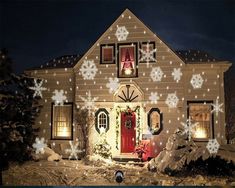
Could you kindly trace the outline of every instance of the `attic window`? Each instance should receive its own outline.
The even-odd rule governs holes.
[[[101,45],[100,46],[100,64],[115,64],[115,44],[103,44]]]
[[[155,48],[155,42],[151,41],[153,42],[144,42],[140,43],[139,48],[145,52],[150,53],[148,52],[152,52]],[[139,59],[140,59],[139,63],[153,63],[156,61],[152,60],[148,61],[148,62],[145,60],[141,60],[143,55],[142,53],[139,53]],[[154,51],[152,55],[153,58],[156,59],[156,51]]]
[[[137,43],[128,43],[126,44],[118,44],[118,74],[120,78],[127,78],[136,77],[138,76],[137,59]]]

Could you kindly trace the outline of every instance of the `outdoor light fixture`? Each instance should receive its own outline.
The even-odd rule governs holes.
[[[115,177],[116,182],[120,184],[124,179],[124,173],[122,171],[118,170],[117,172],[116,170]]]

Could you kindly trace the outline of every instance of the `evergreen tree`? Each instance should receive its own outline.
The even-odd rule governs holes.
[[[12,61],[7,55],[6,51],[1,51],[0,60],[0,70],[2,71],[6,70],[3,77],[1,74],[0,89],[0,127],[1,159],[1,169],[7,168],[9,161],[15,161],[22,162],[31,158],[32,149],[32,145],[35,139],[37,130],[33,128],[34,121],[40,110],[40,106],[38,102],[39,98],[33,98],[34,91],[29,89],[29,87],[34,85],[33,79],[23,74],[18,76],[10,72],[11,68]]]

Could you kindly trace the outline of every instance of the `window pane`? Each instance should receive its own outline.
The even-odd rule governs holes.
[[[63,106],[53,106],[53,121],[52,128],[53,138],[67,138],[65,139],[71,138],[72,134],[71,130],[72,126],[72,118],[71,120],[72,114],[72,105],[65,105]]]
[[[113,58],[113,47],[103,47],[103,61],[105,62],[109,61],[107,62],[112,62]]]
[[[206,139],[211,137],[210,132],[211,134],[211,115],[210,110],[211,112],[211,108],[210,104],[190,104],[189,107],[189,118],[190,116],[193,123],[198,123],[194,130],[193,138],[200,139]]]

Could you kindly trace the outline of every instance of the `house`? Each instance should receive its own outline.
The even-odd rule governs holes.
[[[106,131],[107,141],[111,146],[112,155],[117,156],[121,154],[132,153],[136,145],[143,139],[149,139],[154,147],[155,154],[159,153],[165,145],[168,137],[179,127],[184,128],[191,126],[193,130],[189,135],[189,139],[193,139],[197,144],[205,144],[211,139],[216,138],[219,144],[226,144],[225,131],[224,92],[224,74],[230,66],[229,62],[216,59],[205,52],[195,50],[183,51],[174,51],[130,11],[126,9],[83,56],[63,56],[52,60],[43,66],[26,71],[31,77],[43,79],[42,86],[46,88],[42,93],[42,109],[35,126],[42,128],[38,137],[44,137],[52,146],[60,147],[61,153],[69,145],[69,141],[79,142],[79,146],[82,147],[82,141],[81,130],[75,120],[79,116],[75,113],[77,108],[86,108],[90,114],[95,116],[94,122],[88,125],[91,129],[88,135],[90,151],[99,138],[100,131]]]

